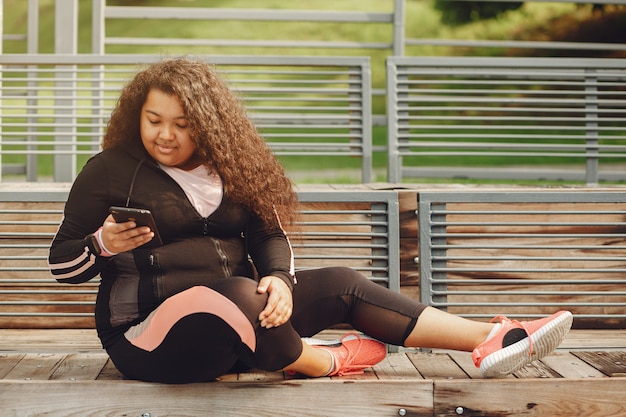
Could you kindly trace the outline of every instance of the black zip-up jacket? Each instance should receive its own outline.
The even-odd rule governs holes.
[[[234,276],[243,276],[255,279],[259,276],[274,275],[282,279],[293,289],[293,258],[290,245],[277,219],[273,227],[267,228],[259,218],[240,206],[233,204],[225,194],[220,205],[209,217],[202,217],[193,206],[180,186],[151,159],[139,144],[124,150],[106,150],[91,158],[75,180],[66,203],[63,220],[51,245],[49,263],[52,274],[59,282],[74,284],[85,282],[100,274],[101,280],[96,303],[96,327],[103,346],[107,348],[131,326],[140,322],[164,300],[170,296],[197,285],[208,285],[212,282]],[[91,237],[109,215],[109,206],[124,206],[148,209],[152,212],[164,245],[157,247],[142,247],[110,257],[98,256]]]

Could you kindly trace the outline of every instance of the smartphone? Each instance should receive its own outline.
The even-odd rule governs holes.
[[[158,246],[163,244],[151,212],[147,209],[112,206],[109,210],[116,222],[121,223],[129,221],[134,221],[138,226],[148,226],[153,233],[154,231],[154,238],[143,246]]]

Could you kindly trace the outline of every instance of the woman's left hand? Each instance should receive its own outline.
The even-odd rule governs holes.
[[[293,306],[293,300],[291,291],[287,284],[281,279],[275,276],[264,276],[259,282],[257,289],[257,293],[268,293],[268,300],[265,309],[260,313],[259,318],[261,326],[267,328],[277,327],[287,322],[291,317]]]

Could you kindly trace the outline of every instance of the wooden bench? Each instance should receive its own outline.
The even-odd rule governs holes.
[[[623,167],[612,167],[613,162],[623,163],[626,156],[626,125],[622,122],[626,116],[626,59],[439,57],[387,57],[388,182],[398,183],[407,177],[477,178],[504,179],[543,179],[585,181],[587,185],[597,185],[600,180],[625,180]],[[427,161],[433,156],[448,158],[447,166],[434,166]],[[508,160],[506,166],[495,165],[504,157]],[[600,161],[608,168],[601,171]]]
[[[372,139],[371,74],[369,57],[329,57],[205,55],[196,57],[216,66],[232,87],[244,98],[249,114],[279,158],[296,158],[301,167],[311,158],[335,158],[339,165],[360,167],[362,182],[370,182],[372,177]],[[55,182],[71,182],[88,157],[98,151],[107,120],[123,86],[143,65],[163,59],[163,55],[119,55],[5,54],[0,56],[2,94],[0,102],[1,132],[3,137],[1,165],[3,173],[25,175],[28,181],[38,181],[38,162],[46,158],[55,171],[43,174],[54,175]],[[359,160],[361,164],[352,164],[353,159]]]
[[[626,195],[623,191],[559,190],[546,189],[529,191],[442,191],[422,192],[418,194],[419,231],[419,261],[421,301],[466,317],[487,319],[499,313],[520,319],[530,319],[549,314],[560,309],[568,309],[574,313],[576,328],[626,328]]]
[[[15,185],[7,187],[12,191],[0,191],[0,293],[0,328],[94,328],[93,307],[98,285],[97,280],[77,285],[58,284],[49,273],[47,263],[49,245],[60,222],[69,186],[50,184],[44,192],[44,185],[31,185],[38,191],[17,191]],[[310,190],[299,192],[302,216],[300,229],[292,240],[298,270],[327,266],[344,266],[356,269],[372,280],[395,291],[399,291],[399,226],[397,193],[393,191],[380,192],[346,191],[342,193]]]
[[[60,217],[68,186],[63,184],[1,184],[0,189],[0,239],[2,246],[0,273],[0,408],[3,416],[96,416],[119,415],[153,417],[162,416],[259,415],[283,416],[302,415],[344,416],[349,415],[430,416],[492,415],[567,416],[598,412],[605,415],[619,415],[626,412],[622,399],[626,373],[626,332],[610,330],[573,330],[557,352],[505,379],[487,380],[481,378],[468,353],[435,350],[431,352],[402,348],[362,375],[313,379],[304,379],[279,372],[254,371],[225,375],[216,382],[184,385],[165,385],[125,380],[109,361],[96,336],[91,315],[95,283],[84,286],[59,285],[48,275],[45,260],[48,245]],[[358,268],[373,279],[393,288],[398,285],[398,249],[404,252],[402,230],[417,227],[416,204],[420,190],[376,190],[366,186],[320,187],[299,190],[304,217],[301,242],[294,242],[299,267],[345,264]],[[333,339],[344,330],[335,328],[318,336]],[[63,294],[59,291],[76,291],[76,294]]]

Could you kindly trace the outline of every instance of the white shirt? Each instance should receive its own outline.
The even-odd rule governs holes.
[[[223,195],[223,187],[221,179],[218,174],[209,173],[206,167],[203,165],[188,171],[177,168],[160,165],[160,167],[178,183],[185,192],[188,198],[192,204],[203,217],[207,217],[214,212],[221,203]]]

